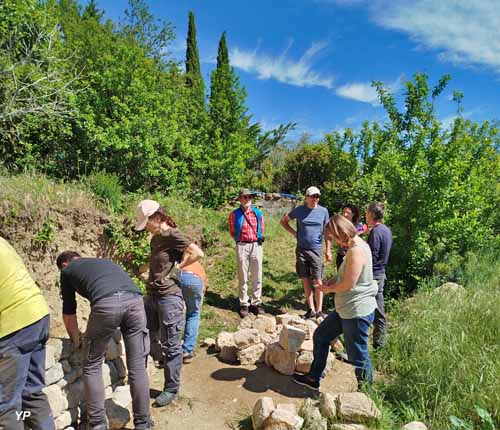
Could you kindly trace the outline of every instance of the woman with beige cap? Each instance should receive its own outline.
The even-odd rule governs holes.
[[[144,200],[139,203],[136,212],[136,230],[145,230],[152,234],[149,267],[149,274],[145,304],[148,322],[148,330],[153,331],[159,331],[161,348],[164,359],[164,373],[165,379],[163,392],[155,399],[154,406],[166,406],[177,398],[180,382],[180,372],[183,360],[183,351],[181,343],[181,332],[184,325],[184,300],[178,277],[181,271],[198,260],[204,255],[201,249],[178,230],[176,224],[159,203],[153,200]]]

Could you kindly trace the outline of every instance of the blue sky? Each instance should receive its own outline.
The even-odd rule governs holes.
[[[231,62],[248,92],[247,104],[254,120],[269,128],[288,122],[299,123],[291,138],[296,138],[305,131],[317,140],[327,131],[349,127],[357,129],[364,120],[385,120],[385,115],[370,84],[372,80],[380,80],[387,84],[401,100],[405,83],[416,71],[428,73],[431,83],[436,83],[444,73],[452,74],[452,80],[436,105],[439,118],[448,125],[456,115],[456,104],[450,100],[454,89],[462,91],[465,96],[462,104],[464,117],[479,121],[500,118],[500,0],[245,0],[150,0],[150,11],[159,18],[175,25],[176,39],[171,48],[173,57],[184,60],[188,10],[195,12],[202,71],[207,83],[214,66],[218,41],[222,32],[226,30]],[[123,16],[128,0],[98,0],[99,7],[105,10],[106,16],[116,20]]]

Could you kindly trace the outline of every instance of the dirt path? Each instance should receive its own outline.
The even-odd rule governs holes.
[[[205,348],[200,348],[198,354],[190,365],[183,365],[180,396],[175,403],[164,408],[153,408],[152,415],[158,429],[184,430],[189,429],[204,430],[251,429],[251,422],[247,419],[257,399],[264,396],[272,397],[275,403],[301,403],[302,399],[310,395],[310,391],[293,383],[288,376],[282,375],[267,367],[231,365],[219,361],[216,355],[208,355]],[[321,390],[327,392],[348,392],[356,390],[356,382],[352,367],[337,360],[333,369],[322,382]],[[157,395],[163,384],[163,371],[155,369],[151,383],[152,393]]]

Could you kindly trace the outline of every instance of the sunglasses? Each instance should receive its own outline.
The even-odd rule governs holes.
[[[250,200],[252,197],[248,195],[244,195],[240,197],[244,199],[246,200]]]
[[[316,194],[308,196],[314,199],[319,199],[320,197],[320,195],[319,194]]]

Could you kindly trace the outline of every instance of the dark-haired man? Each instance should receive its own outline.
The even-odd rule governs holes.
[[[376,297],[377,305],[375,312],[373,336],[373,345],[376,350],[385,344],[387,337],[387,322],[385,313],[384,298],[384,286],[386,278],[385,272],[389,257],[392,245],[392,231],[383,223],[383,219],[385,212],[385,207],[383,203],[379,202],[372,202],[367,206],[366,215],[366,220],[371,230],[368,239],[368,243],[370,247],[372,255],[373,276],[378,285],[378,292]]]
[[[57,257],[57,265],[61,272],[61,294],[63,302],[63,320],[68,333],[75,347],[82,345],[84,358],[83,367],[83,378],[88,417],[89,429],[96,430],[107,430],[104,403],[104,390],[102,374],[102,365],[109,340],[117,327],[121,330],[125,344],[129,382],[131,390],[135,429],[150,429],[149,383],[146,371],[146,361],[149,350],[149,335],[146,325],[146,316],[141,292],[124,270],[110,260],[95,258],[81,258],[79,254],[73,251],[65,251]],[[75,292],[86,298],[91,302],[91,312],[85,334],[81,337],[76,316],[77,303]]]

